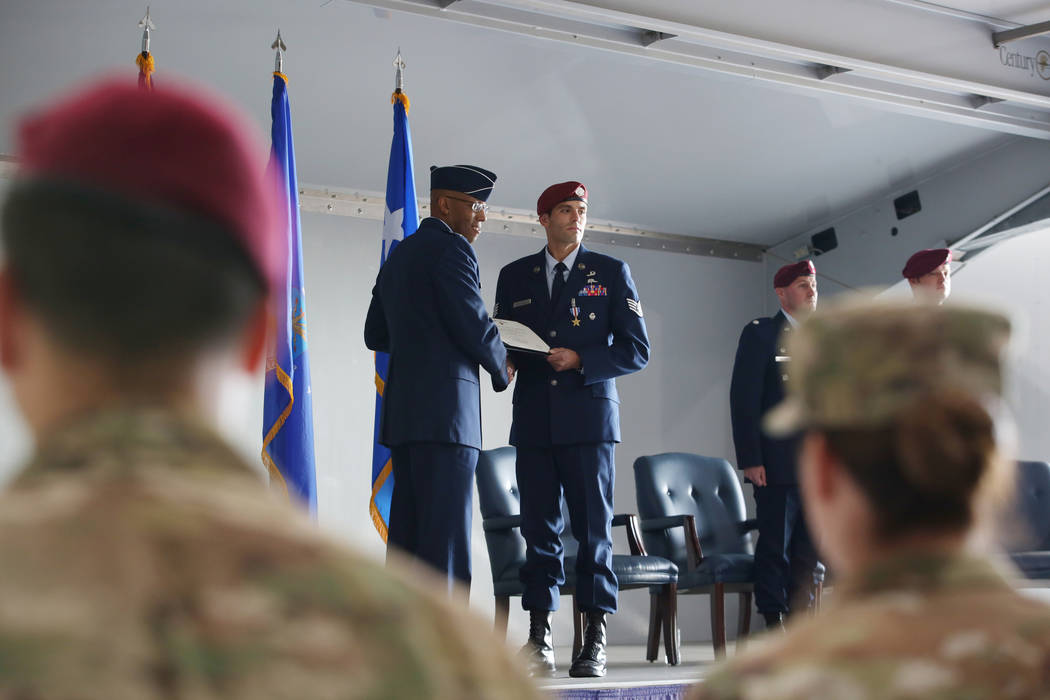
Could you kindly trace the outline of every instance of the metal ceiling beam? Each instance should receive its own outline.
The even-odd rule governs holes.
[[[1009,42],[1019,40],[1050,33],[1050,21],[1049,21],[994,33],[993,36],[993,44],[996,49]]]
[[[766,247],[755,244],[651,231],[616,222],[591,220],[585,233],[586,241],[631,248],[720,258],[761,263]],[[357,218],[382,222],[385,211],[385,196],[379,193],[344,192],[321,188],[300,188],[300,210],[304,211]],[[545,240],[545,233],[533,211],[491,206],[487,213],[485,233],[531,237]],[[12,180],[16,171],[16,160],[11,156],[0,154],[0,178]],[[421,215],[426,216],[429,211],[429,199],[419,199],[418,205]]]
[[[765,250],[764,246],[754,244],[652,231],[610,221],[589,220],[584,240],[590,243],[601,243],[615,246],[754,262],[762,262]],[[382,222],[385,211],[385,196],[380,193],[343,192],[324,189],[300,188],[300,210],[352,217]],[[482,233],[530,237],[545,240],[545,233],[533,211],[489,206]],[[418,205],[421,217],[429,215],[429,199],[418,199]]]
[[[774,83],[801,91],[829,93],[872,102],[895,111],[1035,138],[1050,139],[1050,96],[887,65],[656,18],[622,12],[567,0],[461,0],[449,9],[439,9],[434,0],[348,0],[355,3],[562,42]],[[975,106],[974,95],[990,98]],[[645,43],[658,35],[661,40]]]
[[[952,250],[961,250],[967,262],[971,261],[976,254],[1001,243],[1023,235],[1037,233],[1045,235],[1050,229],[1050,218],[1037,221],[991,234],[988,234],[972,240],[961,246],[952,246]]]
[[[986,233],[999,224],[1025,209],[1050,193],[1050,185],[1047,185],[1017,204],[994,218],[974,231],[952,242],[948,247],[954,249],[967,250],[973,248],[985,247],[984,245],[975,243]]]

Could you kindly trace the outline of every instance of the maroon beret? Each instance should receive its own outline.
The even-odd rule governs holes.
[[[142,91],[131,80],[103,79],[22,119],[17,137],[21,176],[54,179],[93,187],[137,201],[158,205],[216,222],[236,239],[268,284],[274,284],[287,258],[283,241],[284,216],[279,207],[277,178],[268,170],[265,158],[266,147],[254,126],[235,107],[195,86],[180,88],[168,84],[154,91]]]
[[[774,277],[773,282],[774,288],[785,287],[789,285],[801,276],[811,276],[815,275],[815,267],[811,260],[804,260],[799,262],[783,266],[778,270]]]
[[[951,262],[952,256],[950,249],[944,248],[919,250],[909,258],[902,272],[903,277],[910,279],[916,279],[933,271],[942,265]]]
[[[553,185],[544,190],[537,201],[537,213],[540,215],[551,212],[554,206],[564,201],[578,201],[587,202],[587,189],[582,183],[575,181],[568,181]]]

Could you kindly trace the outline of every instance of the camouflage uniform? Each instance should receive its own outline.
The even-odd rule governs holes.
[[[693,691],[692,700],[724,700],[740,698],[864,700],[870,698],[1050,698],[1050,608],[1017,593],[988,561],[962,555],[918,556],[889,558],[850,582],[834,588],[834,601],[814,617],[789,625],[787,635],[769,636],[716,671]]]
[[[267,493],[256,474],[205,427],[161,411],[115,411],[82,418],[47,436],[33,461],[0,498],[0,698],[105,698],[112,700],[159,698],[536,698],[536,692],[483,622],[409,582],[405,576],[346,551],[318,534],[315,526],[292,507]]]
[[[878,698],[1050,698],[1050,607],[1017,593],[990,561],[949,548],[889,552],[834,587],[833,602],[816,616],[790,625],[785,636],[770,636],[716,671],[694,691],[693,699],[764,698],[832,698],[839,700]],[[789,397],[766,417],[765,426],[775,435],[811,428],[883,427],[935,396],[961,396],[982,401],[993,412],[1003,392],[1003,356],[1011,331],[1007,317],[978,308],[846,303],[831,311],[816,312],[790,339]],[[912,486],[938,473],[935,465],[912,465],[908,477]],[[923,535],[918,524],[905,533]]]

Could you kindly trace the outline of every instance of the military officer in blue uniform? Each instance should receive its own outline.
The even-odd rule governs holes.
[[[489,374],[495,391],[504,391],[512,380],[499,334],[481,299],[478,262],[472,244],[479,235],[496,175],[476,166],[457,165],[431,169],[431,212],[414,233],[396,246],[379,272],[365,323],[364,335],[367,348],[390,353],[388,378],[383,390],[380,441],[391,448],[394,480],[387,547],[398,547],[446,574],[450,591],[456,579],[469,587],[471,576],[470,545],[473,481],[481,444],[481,418],[479,366]]]
[[[804,520],[799,492],[796,465],[798,436],[778,440],[765,434],[760,426],[764,414],[783,399],[789,359],[782,337],[815,310],[818,296],[814,264],[807,260],[779,268],[773,283],[781,308],[773,317],[752,320],[742,331],[734,363],[730,393],[732,428],[738,466],[753,487],[759,531],[755,554],[755,605],[770,629],[782,627],[784,616],[792,611],[792,604],[810,600],[817,555]]]
[[[552,345],[549,356],[511,352],[518,376],[513,398],[513,419],[510,441],[517,449],[517,479],[521,497],[522,531],[527,543],[526,563],[519,573],[524,584],[523,607],[530,612],[530,636],[524,650],[535,673],[553,673],[555,667],[551,631],[552,612],[559,607],[559,585],[564,584],[561,501],[563,491],[574,537],[579,541],[576,593],[581,608],[587,615],[583,649],[570,668],[571,676],[595,677],[605,675],[606,614],[617,610],[617,582],[612,569],[611,519],[613,514],[614,444],[620,441],[619,404],[615,378],[642,369],[648,362],[649,346],[640,299],[625,262],[587,249],[581,244],[586,225],[588,192],[584,184],[572,181],[550,186],[539,197],[537,210],[548,239],[543,250],[508,264],[500,272],[496,295],[496,316],[526,325]]]

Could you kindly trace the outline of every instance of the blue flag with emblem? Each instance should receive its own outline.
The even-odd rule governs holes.
[[[277,173],[283,192],[282,205],[286,215],[287,262],[283,279],[274,292],[271,341],[268,351],[265,381],[262,458],[268,470],[271,482],[316,513],[316,488],[313,434],[313,413],[307,343],[306,316],[297,182],[286,75],[275,71],[272,102],[272,147],[269,167]]]
[[[414,182],[411,137],[408,120],[409,100],[399,87],[392,96],[394,129],[389,161],[380,266],[384,263],[389,255],[399,242],[416,231],[419,219]],[[379,443],[381,409],[390,355],[380,352],[375,352],[375,376],[376,394],[370,506],[370,513],[374,524],[383,540],[387,540],[391,500],[394,483],[390,449]]]

